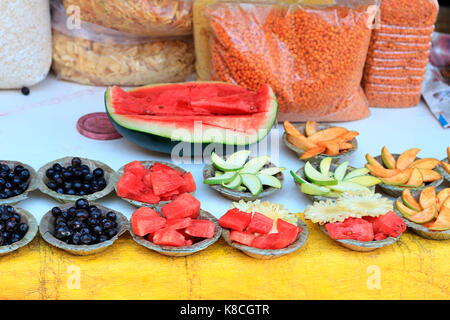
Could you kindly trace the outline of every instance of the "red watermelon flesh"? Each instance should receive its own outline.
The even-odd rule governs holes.
[[[251,220],[247,228],[248,233],[249,232],[261,234],[268,234],[272,229],[274,221],[270,218],[264,215],[257,212],[254,212]]]
[[[165,172],[168,174],[183,175],[183,173],[179,171],[164,164],[157,162],[150,168],[150,171],[153,172],[159,171]]]
[[[325,227],[331,238],[336,240],[347,239],[351,239],[361,241],[372,241],[374,238],[373,228],[371,223],[361,218],[348,218],[343,222],[329,223],[325,225]]]
[[[131,173],[135,175],[137,177],[141,179],[142,179],[147,172],[147,170],[144,166],[140,161],[134,161],[124,166],[124,173]]]
[[[299,233],[300,232],[304,229],[298,227],[295,225],[285,221],[282,219],[277,219],[276,224],[277,222],[277,231],[280,232],[281,232],[293,229],[298,229]]]
[[[171,202],[163,206],[161,210],[164,216],[168,219],[172,219],[190,217],[194,219],[199,215],[200,211],[200,201],[195,198],[195,197],[188,193],[184,193]]]
[[[207,220],[192,220],[190,225],[185,229],[185,233],[189,235],[194,237],[205,238],[212,238],[214,235],[215,228],[215,224],[211,221]]]
[[[174,246],[178,247],[186,245],[185,244],[186,240],[183,235],[174,229],[172,228],[163,228],[156,231],[153,236],[153,243],[158,245],[169,246]]]
[[[379,217],[374,217],[366,216],[362,218],[372,224],[373,232],[374,234],[378,234],[378,233],[382,232],[379,225]]]
[[[184,185],[180,187],[179,191],[182,193],[186,192],[188,193],[195,192],[196,190],[196,184],[192,174],[189,172],[188,172],[183,175]]]
[[[375,234],[374,239],[376,241],[384,240],[385,239],[389,237],[389,235],[382,232]]]
[[[170,227],[176,229],[176,230],[183,229],[187,228],[191,223],[192,219],[188,217],[187,218],[171,219],[166,221],[166,227]]]
[[[233,230],[230,233],[230,240],[244,245],[251,246],[251,245],[253,241],[256,237],[253,233],[248,232],[244,232]]]
[[[138,209],[132,214],[132,217],[161,217],[161,214],[154,210],[148,207],[142,207]]]
[[[256,103],[256,94],[241,87],[235,86],[228,84],[221,84],[217,83],[212,86],[205,83],[191,83],[182,85],[173,84],[162,87],[155,86],[151,86],[137,90],[125,91],[116,86],[112,88],[112,102],[115,106],[115,110],[117,114],[156,115],[200,115],[223,114],[247,114],[257,112]]]
[[[135,175],[131,173],[125,173],[119,180],[117,184],[117,191],[119,196],[122,197],[126,198],[138,195],[139,194],[145,190],[146,188],[142,180]]]
[[[168,196],[167,193],[171,192],[178,189],[184,185],[184,179],[177,174],[168,174],[162,171],[154,171],[151,175],[152,188],[155,195],[160,196],[165,195],[163,196]]]
[[[394,213],[394,212],[390,211],[387,213],[379,217],[379,224],[380,230],[384,233],[389,235],[393,237],[397,237],[398,236],[406,230],[406,223],[398,216]]]
[[[244,231],[247,227],[251,221],[252,217],[251,213],[243,212],[236,208],[230,210],[226,213],[219,219],[219,223],[222,227],[238,231]]]
[[[278,233],[275,233],[276,237],[271,245],[271,249],[280,249],[284,248],[288,246],[295,241],[300,230],[291,228],[291,229],[286,230]]]
[[[152,189],[153,190],[152,182],[151,178],[152,174],[150,171],[147,171],[147,172],[144,176],[142,180],[145,185],[148,189]]]
[[[132,198],[134,200],[150,204],[156,204],[160,202],[161,200],[161,198],[155,195],[151,189],[145,189],[144,191],[131,197],[128,198]]]
[[[164,227],[166,223],[166,219],[162,217],[159,213],[149,208],[148,209],[142,208],[135,211],[131,217],[131,221],[132,229],[135,234],[139,236],[144,236],[150,233],[152,233]]]

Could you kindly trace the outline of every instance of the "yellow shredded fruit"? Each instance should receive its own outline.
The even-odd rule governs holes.
[[[262,202],[259,200],[245,202],[247,201],[242,200],[238,202],[233,202],[230,209],[236,208],[244,212],[252,213],[257,212],[262,214],[272,219],[276,222],[277,219],[281,219],[285,221],[296,225],[298,220],[299,219],[281,204],[271,203],[268,201]]]
[[[337,204],[341,207],[353,212],[355,212],[362,216],[366,216],[377,217],[384,214],[389,211],[393,211],[393,201],[386,198],[379,194],[372,192],[363,192],[359,191],[357,192],[350,192],[342,194],[337,200]]]

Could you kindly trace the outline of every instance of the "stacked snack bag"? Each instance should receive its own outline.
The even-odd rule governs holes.
[[[162,1],[158,0],[132,1],[56,0],[52,0],[53,54],[53,69],[59,78],[84,84],[95,85],[116,85],[135,86],[153,83],[180,82],[187,80],[193,73],[195,57],[192,36],[192,0]]]
[[[371,107],[409,107],[417,105],[420,101],[422,84],[425,78],[426,67],[430,53],[431,41],[438,10],[437,0],[382,0],[380,11],[379,23],[373,31],[363,77],[362,85]]]

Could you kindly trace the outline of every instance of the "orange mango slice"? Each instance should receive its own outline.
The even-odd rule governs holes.
[[[442,205],[446,199],[450,197],[450,188],[445,188],[438,193],[436,197],[437,199],[437,203],[436,205],[438,210],[440,210],[442,206]]]
[[[427,169],[431,170],[435,168],[439,163],[439,160],[432,158],[423,158],[425,159],[420,159],[415,161],[409,165],[410,168],[414,168]]]
[[[421,173],[423,178],[423,182],[430,182],[441,179],[442,177],[439,173],[433,170],[429,169],[416,169],[419,170]]]
[[[419,202],[420,206],[424,209],[431,207],[435,208],[436,204],[436,195],[435,188],[436,187],[432,186],[423,189],[419,197]]]
[[[415,199],[412,195],[409,188],[403,190],[402,195],[401,197],[404,204],[411,209],[415,210],[416,211],[421,211],[422,209],[420,205]]]
[[[404,185],[409,179],[412,173],[412,170],[414,169],[407,169],[405,170],[400,172],[393,176],[385,178],[382,178],[383,183],[391,185]]]
[[[348,130],[342,127],[334,127],[322,130],[321,130],[312,135],[308,137],[308,140],[314,143],[316,143],[319,141],[328,141],[333,140],[344,134],[348,132]]]
[[[308,137],[311,136],[317,132],[318,132],[318,129],[317,122],[313,121],[307,121],[305,127],[305,132]]]
[[[384,168],[378,161],[369,154],[365,154],[367,155],[365,156],[368,164],[381,168]]]
[[[407,219],[416,223],[421,224],[429,222],[434,219],[436,215],[436,211],[435,207],[429,207],[411,216],[405,216]]]
[[[406,183],[407,186],[416,187],[421,186],[424,181],[421,173],[419,169],[415,168],[411,170],[413,171],[412,172],[411,175],[409,179]],[[397,162],[398,164],[398,161]]]
[[[366,164],[365,167],[370,170],[372,175],[382,178],[387,178],[392,177],[401,172],[395,169],[385,169],[384,167],[380,167],[369,164]]]
[[[346,150],[353,149],[353,147],[354,147],[352,143],[346,142],[343,142],[339,143],[339,149],[342,150]]]
[[[445,171],[446,169],[446,172],[450,174],[450,164],[442,161],[442,162],[441,164],[444,169]]]
[[[409,167],[414,161],[417,155],[420,151],[421,150],[417,148],[413,148],[405,151],[399,156],[396,162],[396,168],[400,170],[403,170]]]
[[[326,148],[324,147],[315,147],[310,149],[304,153],[302,155],[300,158],[301,160],[308,159],[324,152]]]
[[[439,213],[439,215],[434,223],[430,226],[429,227],[430,230],[439,231],[449,230],[450,228],[450,197],[444,201],[444,202],[441,207],[441,209]]]
[[[388,169],[395,169],[396,167],[396,161],[395,159],[385,146],[384,145],[381,152],[381,156],[384,164]]]

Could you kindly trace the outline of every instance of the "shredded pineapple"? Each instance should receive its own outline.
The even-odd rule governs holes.
[[[331,200],[316,202],[314,204],[307,207],[304,213],[306,219],[310,219],[312,222],[321,224],[337,222],[341,222],[350,217],[360,218],[366,216],[377,217],[393,210],[393,203],[379,194],[375,194],[374,192],[359,191],[343,193],[335,202]]]
[[[251,201],[247,202],[243,200],[238,201],[240,202],[233,202],[230,209],[236,208],[242,211],[250,213],[257,212],[262,214],[274,220],[281,219],[285,221],[293,224],[297,224],[297,217],[289,212],[283,205],[269,202],[268,201],[262,202],[259,200]]]

